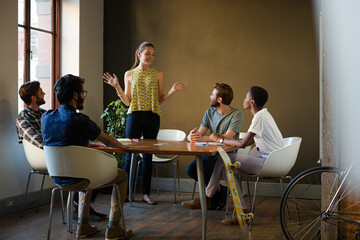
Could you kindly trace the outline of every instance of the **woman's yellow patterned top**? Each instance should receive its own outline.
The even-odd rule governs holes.
[[[130,83],[131,87],[131,101],[130,106],[128,110],[128,114],[129,114],[135,111],[151,111],[161,116],[160,104],[159,103],[158,88],[157,69],[152,67],[146,70],[142,70],[138,68],[135,68],[131,70],[130,69],[131,77]]]

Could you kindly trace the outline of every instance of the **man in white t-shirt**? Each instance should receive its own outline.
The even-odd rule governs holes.
[[[241,139],[224,139],[221,135],[213,134],[209,137],[213,141],[222,142],[228,145],[232,145],[244,148],[255,143],[256,147],[252,149],[251,153],[247,156],[230,153],[229,156],[232,162],[238,161],[241,162],[241,166],[238,170],[240,174],[246,173],[257,174],[262,168],[269,154],[275,150],[284,147],[283,137],[276,124],[272,116],[264,106],[268,98],[268,94],[266,90],[257,86],[253,86],[247,94],[243,104],[244,109],[249,109],[253,116],[252,122],[245,137]],[[226,178],[224,164],[220,156],[217,161],[206,190],[206,194],[209,198],[218,190],[221,177]],[[233,219],[224,219],[221,223],[228,224],[234,224],[238,223],[235,215]],[[239,195],[242,207],[245,213],[247,211],[247,207],[241,193]],[[237,189],[240,190],[239,184],[236,180]]]

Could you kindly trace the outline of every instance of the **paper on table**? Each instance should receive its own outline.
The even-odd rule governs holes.
[[[208,142],[208,145],[224,145],[226,144],[215,142]]]
[[[195,145],[200,146],[215,145],[225,145],[223,143],[213,142],[195,142]]]
[[[117,140],[121,143],[131,143],[132,142],[131,139],[127,138],[118,138]]]

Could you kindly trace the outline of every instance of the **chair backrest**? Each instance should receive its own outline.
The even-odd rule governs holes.
[[[22,140],[25,154],[28,162],[30,165],[34,170],[46,172],[47,170],[47,166],[45,161],[45,157],[44,150],[34,145],[30,142],[25,139]]]
[[[289,137],[284,139],[285,147],[276,150],[270,153],[262,169],[257,175],[267,177],[279,177],[286,176],[291,169],[294,165],[296,161],[298,154],[302,138],[298,137]]]
[[[175,141],[182,141],[186,139],[186,133],[183,131],[175,129],[160,129],[159,131],[156,139],[158,140]],[[143,156],[140,152],[140,157],[143,158]],[[160,154],[155,154],[158,156],[163,156]]]
[[[251,146],[246,146],[248,147],[238,149],[237,152],[237,154],[243,155],[247,155],[245,156],[249,155],[250,149],[251,151]],[[239,139],[244,138],[247,133],[245,132],[240,132],[239,135]]]
[[[180,130],[172,129],[160,129],[158,133],[157,139],[159,140],[176,141],[181,141],[185,140],[186,136],[186,133]]]
[[[76,146],[44,146],[45,158],[48,170],[50,176],[80,178],[87,179],[91,182],[85,190],[91,190],[109,183],[114,180],[117,174],[117,161],[114,156],[98,150],[86,147]]]

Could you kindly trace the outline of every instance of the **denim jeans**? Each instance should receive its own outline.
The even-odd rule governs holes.
[[[126,129],[126,138],[139,138],[143,137],[145,139],[156,139],[157,135],[159,131],[160,123],[160,116],[150,111],[136,111],[129,114],[127,118]],[[143,194],[150,194],[151,183],[152,171],[152,154],[143,154],[142,175],[143,180],[142,183],[143,190]],[[130,170],[131,154],[126,154],[126,157],[124,166],[124,170],[129,174]]]
[[[204,178],[205,186],[207,186],[209,182],[216,163],[217,159],[219,155],[217,154],[214,156],[201,156],[201,158],[203,162],[203,166]],[[196,164],[196,160],[195,160],[189,164],[186,170],[186,173],[192,178],[198,182]]]

